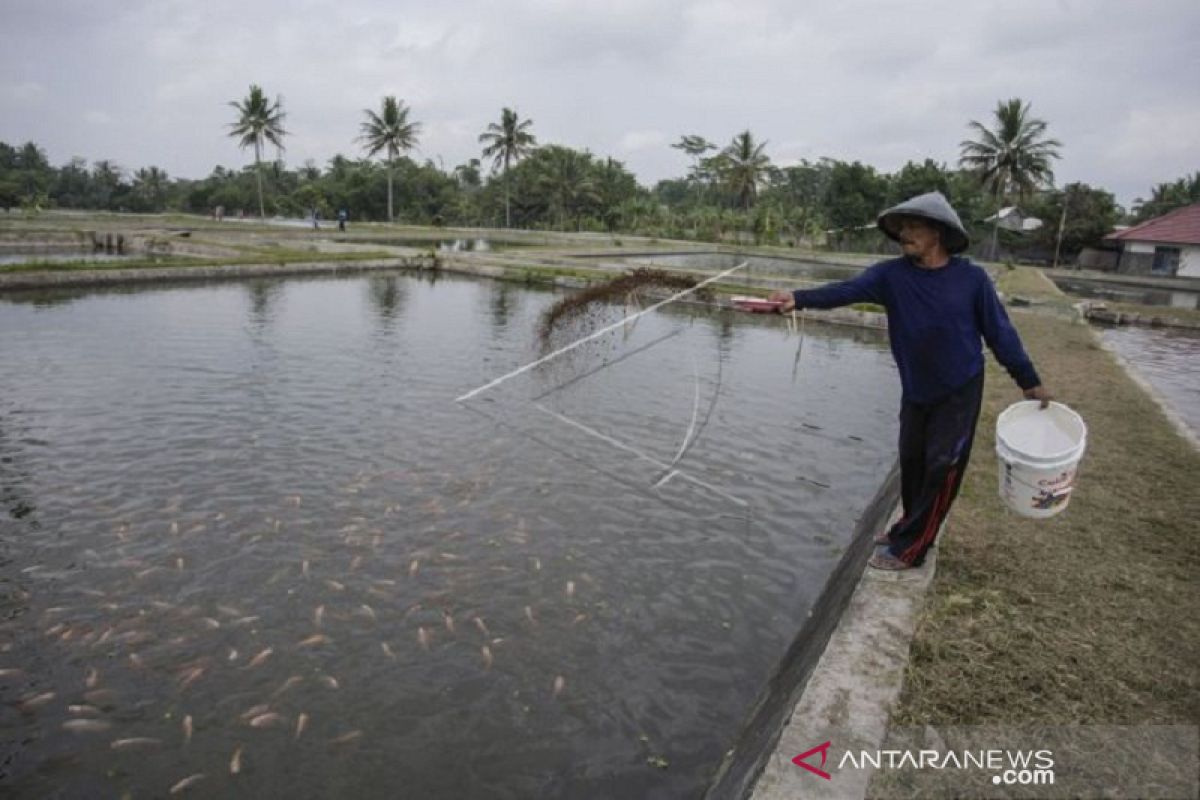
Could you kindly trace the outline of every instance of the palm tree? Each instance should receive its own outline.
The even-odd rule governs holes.
[[[368,157],[374,156],[381,151],[385,151],[387,158],[388,213],[389,222],[394,221],[393,200],[393,176],[395,159],[401,154],[415,147],[421,130],[421,123],[409,120],[410,109],[402,100],[398,101],[394,96],[384,96],[382,103],[381,110],[378,114],[369,109],[364,110],[367,120],[361,124],[361,135],[358,139],[365,144]]]
[[[718,168],[730,190],[737,196],[743,209],[750,209],[757,194],[758,185],[762,182],[770,165],[770,159],[763,152],[767,142],[756,144],[750,131],[746,130],[734,137],[730,145],[723,150],[719,157]]]
[[[982,184],[994,195],[997,205],[997,214],[992,235],[991,258],[996,256],[1000,209],[1006,200],[1014,196],[1023,201],[1039,186],[1052,184],[1054,179],[1049,160],[1060,157],[1057,149],[1062,144],[1055,139],[1044,138],[1047,128],[1045,121],[1028,116],[1030,106],[1016,97],[999,103],[994,112],[995,129],[990,129],[978,121],[971,120],[968,127],[977,133],[978,139],[961,141],[960,166],[976,171]]]
[[[239,146],[245,148],[250,146],[254,148],[258,198],[261,218],[265,218],[261,170],[261,157],[264,144],[268,142],[283,150],[283,138],[287,133],[282,126],[286,116],[279,96],[273,103],[267,99],[259,85],[251,85],[249,93],[245,99],[240,102],[230,100],[229,105],[238,110],[238,120],[230,125],[230,137],[239,137]]]
[[[577,218],[585,208],[599,199],[593,174],[591,157],[587,154],[560,146],[552,146],[543,151],[539,158],[541,169],[536,182],[548,200],[549,207],[556,219],[556,227],[562,230],[569,215]]]
[[[485,132],[478,137],[479,142],[487,145],[482,152],[483,157],[493,159],[493,172],[502,165],[503,169],[505,196],[506,227],[511,227],[509,176],[509,166],[530,153],[537,145],[534,135],[527,130],[532,124],[532,119],[520,120],[516,111],[506,107],[502,111],[501,124],[489,123]]]
[[[134,177],[134,191],[155,213],[163,210],[167,188],[168,176],[166,172],[156,166],[138,169]]]

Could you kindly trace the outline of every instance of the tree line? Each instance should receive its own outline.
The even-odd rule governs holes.
[[[729,240],[788,245],[823,243],[846,249],[873,250],[885,244],[872,225],[878,211],[921,192],[937,190],[946,195],[972,231],[975,251],[990,256],[998,251],[1047,257],[1057,248],[1066,259],[1098,241],[1121,221],[1136,222],[1200,200],[1200,172],[1155,187],[1127,214],[1104,189],[1080,183],[1055,188],[1051,166],[1062,144],[1047,135],[1048,123],[1031,116],[1029,105],[1016,98],[998,103],[988,124],[972,120],[954,167],[933,160],[911,161],[890,175],[863,163],[824,158],[783,167],[772,164],[764,142],[745,129],[723,147],[698,134],[685,134],[671,146],[691,158],[686,174],[644,188],[620,161],[556,144],[538,144],[531,121],[508,107],[479,134],[480,155],[452,168],[410,157],[420,140],[421,126],[403,100],[386,95],[377,109],[364,109],[360,125],[359,158],[335,155],[324,165],[285,166],[286,116],[281,98],[270,100],[260,86],[252,85],[245,98],[228,103],[235,113],[226,133],[253,154],[253,164],[240,168],[217,167],[204,179],[171,178],[156,165],[129,171],[108,159],[89,163],[77,157],[55,168],[35,143],[13,146],[0,142],[0,207],[101,209],[113,211],[211,213],[220,206],[230,215],[297,217],[316,212],[328,219],[344,208],[354,220],[390,220],[418,224],[616,232],[713,241]],[[995,211],[1010,204],[1045,221],[1042,228],[1024,235],[1002,230]]]

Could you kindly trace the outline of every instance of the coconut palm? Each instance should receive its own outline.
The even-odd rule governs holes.
[[[268,142],[276,146],[281,153],[283,149],[283,138],[287,133],[282,126],[286,117],[280,96],[273,103],[267,99],[259,85],[251,85],[248,96],[240,102],[230,100],[229,105],[238,110],[238,120],[230,125],[230,137],[239,137],[239,146],[243,148],[252,146],[254,150],[258,200],[261,218],[265,218],[261,170],[261,156],[264,145]]]
[[[386,154],[387,160],[388,222],[394,221],[393,200],[393,176],[395,159],[417,145],[422,123],[409,120],[410,108],[393,96],[384,96],[379,114],[369,109],[363,111],[367,118],[361,125],[360,141],[364,143],[369,158],[383,150]]]
[[[168,182],[168,176],[165,171],[156,166],[138,169],[135,174],[133,188],[135,194],[154,212],[160,212],[164,208]]]
[[[743,209],[750,209],[757,195],[758,186],[764,179],[770,164],[770,159],[763,152],[767,142],[756,144],[750,131],[746,130],[734,137],[730,145],[723,150],[718,158],[717,166],[719,173],[728,187],[738,198]]]
[[[588,154],[559,146],[549,146],[539,154],[539,172],[536,178],[536,184],[547,200],[549,209],[555,218],[557,229],[564,229],[568,218],[573,216],[577,219],[585,208],[599,200],[593,170],[592,159]]]
[[[971,120],[968,127],[975,132],[978,139],[961,141],[959,165],[977,172],[980,181],[994,196],[998,209],[992,236],[991,255],[995,258],[999,223],[999,209],[1012,197],[1022,201],[1040,186],[1052,184],[1054,178],[1049,160],[1060,157],[1057,148],[1062,145],[1059,141],[1045,137],[1047,122],[1029,116],[1029,103],[1024,103],[1017,97],[998,103],[994,113],[995,129],[990,129],[978,121]]]
[[[532,124],[532,119],[520,120],[516,111],[506,107],[502,109],[501,123],[489,123],[485,132],[479,135],[478,141],[486,146],[481,153],[484,157],[493,159],[493,171],[502,166],[505,196],[506,227],[511,227],[509,172],[510,163],[514,163],[530,153],[537,145],[536,138],[527,130]]]

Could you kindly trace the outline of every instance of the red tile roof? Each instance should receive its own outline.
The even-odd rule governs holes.
[[[1157,242],[1162,243],[1200,245],[1200,202],[1170,212],[1119,232],[1105,236],[1108,240]]]

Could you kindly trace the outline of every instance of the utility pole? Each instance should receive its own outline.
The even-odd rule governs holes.
[[[1068,185],[1064,190],[1062,211],[1060,217],[1053,263],[1053,268],[1057,270],[1061,246],[1069,202],[1071,185]]]

